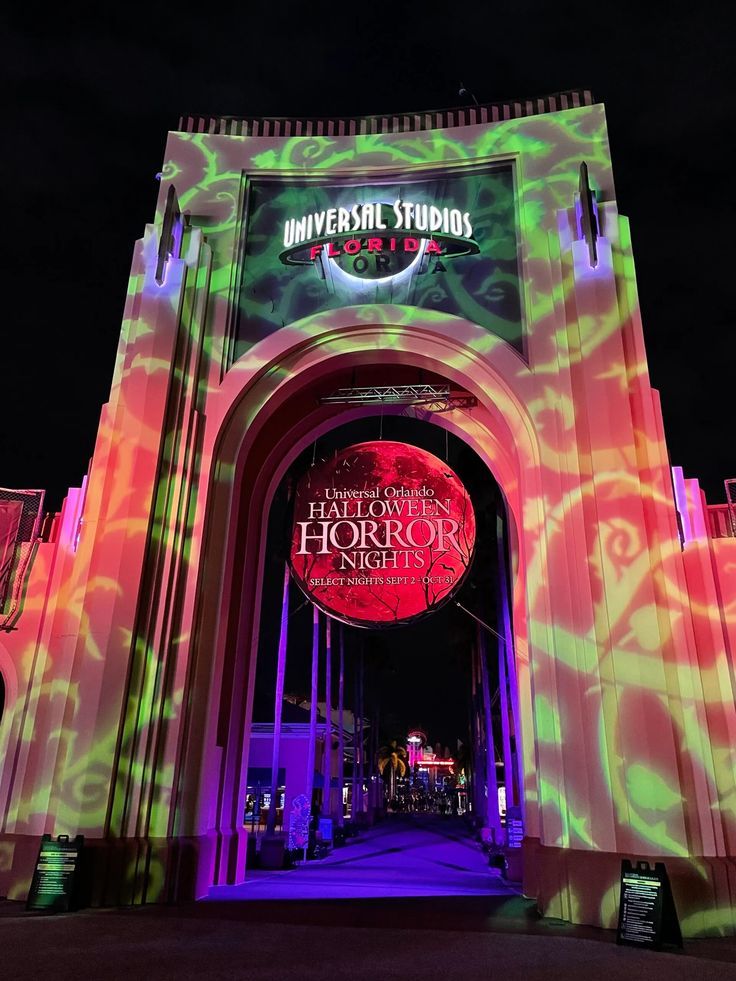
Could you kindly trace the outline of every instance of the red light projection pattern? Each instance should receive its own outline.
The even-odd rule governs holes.
[[[470,498],[456,474],[441,460],[421,448],[400,442],[380,441],[353,445],[326,462],[308,469],[296,489],[291,556],[293,573],[302,590],[329,615],[358,626],[385,626],[403,623],[436,609],[449,599],[468,571],[475,541],[475,518]]]
[[[621,857],[666,860],[685,936],[736,932],[736,540],[711,534],[708,509],[697,480],[676,479],[676,514],[661,410],[647,368],[629,226],[615,203],[604,109],[602,105],[431,132],[370,132],[323,137],[170,133],[157,218],[135,250],[112,390],[102,414],[88,482],[70,492],[47,540],[34,543],[12,629],[0,632],[0,669],[6,687],[0,730],[0,895],[25,899],[43,832],[85,834],[108,879],[92,898],[95,906],[189,899],[236,879],[246,864],[244,743],[261,603],[264,503],[286,460],[338,421],[338,408],[316,405],[314,381],[367,364],[403,364],[436,373],[478,397],[475,409],[456,409],[432,420],[461,436],[488,465],[506,498],[511,533],[512,631],[523,769],[524,890],[546,915],[615,928]],[[294,317],[242,352],[233,343],[231,316],[241,260],[242,206],[253,176],[363,178],[383,187],[387,175],[519,161],[514,184],[523,280],[525,356],[482,323],[493,306],[494,281],[479,283],[463,317],[386,298]],[[575,204],[582,159],[598,189],[597,266],[592,264]],[[196,215],[156,279],[166,203],[174,183],[181,211]]]

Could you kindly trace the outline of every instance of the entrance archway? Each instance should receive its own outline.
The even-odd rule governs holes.
[[[425,895],[506,895],[514,889],[488,870],[488,858],[472,838],[472,827],[487,829],[486,847],[503,844],[503,807],[519,800],[513,726],[507,707],[506,649],[455,601],[461,601],[501,630],[507,605],[500,602],[506,579],[498,570],[504,545],[505,506],[489,470],[466,443],[442,428],[393,406],[390,413],[366,406],[360,419],[333,428],[299,456],[279,486],[270,513],[253,715],[246,723],[251,736],[247,765],[248,882],[243,888],[219,887],[212,892],[217,899]],[[356,443],[384,467],[398,450],[403,474],[428,473],[415,468],[425,452],[440,465],[430,478],[433,487],[449,467],[471,498],[475,530],[474,560],[449,601],[407,624],[346,626],[317,612],[295,581],[282,586],[291,535],[289,512],[300,479],[313,489],[317,473],[350,445],[348,473],[356,473]],[[386,764],[394,739],[402,745],[416,722],[432,736],[429,747],[404,757],[406,769],[391,782],[392,767],[384,768],[382,782],[375,762]],[[313,799],[313,816],[319,815],[319,842],[313,838],[306,851],[323,862],[305,865],[289,819],[296,797],[301,801],[293,816],[301,828],[306,797]],[[275,878],[252,869],[282,867],[286,858],[301,865],[297,875]],[[408,599],[401,586],[379,610],[390,617],[394,598],[401,607]],[[332,757],[325,758],[325,718],[334,734]],[[356,372],[355,385],[373,385],[370,370]],[[345,715],[338,708],[337,673],[343,680]],[[338,845],[350,841],[348,851],[322,844],[321,835]],[[331,798],[325,798],[325,772],[331,771]],[[364,729],[354,736],[355,704]],[[331,690],[329,716],[325,710],[325,686]],[[398,386],[386,367],[381,377]],[[360,489],[372,466],[353,485]],[[332,683],[327,682],[327,664],[332,663]],[[493,850],[495,868],[503,854]],[[338,804],[338,787],[344,794],[342,808]],[[439,563],[434,571],[451,568]]]
[[[526,370],[517,355],[500,342],[490,341],[499,369],[473,351],[468,335],[481,334],[487,347],[489,337],[472,325],[461,322],[457,331],[451,317],[431,326],[335,325],[323,320],[291,335],[292,343],[272,352],[273,360],[257,364],[237,363],[226,378],[208,425],[204,454],[212,453],[214,475],[205,506],[204,553],[199,586],[196,649],[192,688],[195,692],[180,783],[179,812],[181,824],[209,845],[198,861],[197,892],[213,884],[239,881],[245,866],[241,805],[246,788],[240,783],[247,751],[246,729],[258,631],[264,542],[262,528],[276,487],[294,457],[329,428],[358,414],[317,403],[317,388],[367,363],[429,371],[476,396],[478,407],[431,419],[466,441],[493,472],[507,502],[513,557],[514,642],[517,655],[523,740],[527,834],[537,836],[535,764],[532,756],[531,703],[527,651],[526,571],[528,562],[521,518],[521,499],[543,502],[534,488],[538,447],[521,402],[503,379]],[[540,522],[543,515],[531,516],[527,511],[523,520]]]

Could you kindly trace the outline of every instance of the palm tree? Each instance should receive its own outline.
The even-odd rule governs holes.
[[[458,740],[457,748],[454,755],[455,763],[455,781],[456,787],[464,789],[467,795],[470,788],[470,783],[472,779],[472,755],[470,743],[464,740]]]
[[[378,752],[378,766],[379,774],[386,780],[385,773],[388,768],[389,801],[393,801],[396,797],[396,776],[402,777],[406,776],[408,755],[405,747],[394,739],[386,745],[381,747]]]

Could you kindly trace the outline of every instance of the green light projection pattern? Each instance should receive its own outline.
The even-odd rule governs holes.
[[[278,139],[171,134],[162,179],[161,208],[171,181],[191,222],[181,259],[171,260],[163,288],[152,281],[157,241],[153,228],[136,251],[111,398],[102,415],[77,552],[73,548],[83,503],[70,494],[56,545],[40,545],[16,630],[0,639],[17,680],[0,735],[7,761],[0,785],[0,879],[9,895],[22,896],[33,868],[23,862],[16,836],[37,836],[46,830],[133,840],[124,873],[130,902],[163,898],[172,874],[166,843],[182,835],[228,834],[225,805],[237,786],[235,743],[226,742],[221,770],[202,699],[221,703],[225,676],[197,688],[197,654],[214,648],[215,628],[196,613],[203,588],[214,598],[222,578],[203,563],[205,524],[214,502],[231,502],[238,463],[217,442],[242,392],[258,378],[270,387],[245,399],[242,424],[255,425],[270,393],[290,379],[294,351],[366,352],[377,342],[357,340],[358,329],[380,336],[381,349],[409,363],[424,348],[444,352],[448,374],[476,385],[481,406],[452,420],[492,466],[505,493],[518,535],[514,630],[520,681],[527,833],[557,857],[559,879],[547,870],[534,888],[548,914],[589,922],[612,923],[616,878],[573,863],[595,853],[668,856],[697,885],[679,898],[686,933],[734,932],[734,892],[720,871],[736,849],[736,703],[731,650],[736,640],[736,553],[701,534],[680,548],[659,404],[648,380],[627,222],[615,210],[603,110],[592,107],[479,127],[414,134]],[[267,181],[336,185],[360,179],[421,180],[424,173],[467,168],[469,185],[481,178],[479,169],[514,166],[527,363],[518,354],[518,335],[471,313],[453,292],[458,314],[383,298],[308,313],[283,290],[274,306],[300,319],[274,323],[263,296],[248,297],[248,261],[241,261],[248,186]],[[573,204],[581,159],[602,191],[600,265],[592,270],[575,224]],[[702,515],[702,502],[693,490],[692,515]]]

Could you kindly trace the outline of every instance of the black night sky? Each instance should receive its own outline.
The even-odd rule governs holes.
[[[134,241],[152,218],[166,136],[182,112],[300,116],[436,109],[458,105],[461,80],[483,102],[588,87],[607,108],[619,208],[631,222],[651,376],[662,397],[671,460],[702,481],[712,501],[723,500],[722,479],[736,475],[732,436],[733,316],[727,305],[732,277],[734,208],[726,136],[733,127],[732,34],[707,5],[668,9],[660,16],[645,6],[517,3],[359,4],[349,17],[336,4],[294,3],[251,5],[195,15],[150,3],[139,16],[124,4],[91,18],[66,5],[44,15],[12,14],[3,32],[4,168],[5,303],[2,348],[2,445],[0,485],[48,488],[50,506],[57,507],[67,486],[80,483],[92,451],[100,406],[107,399]]]

